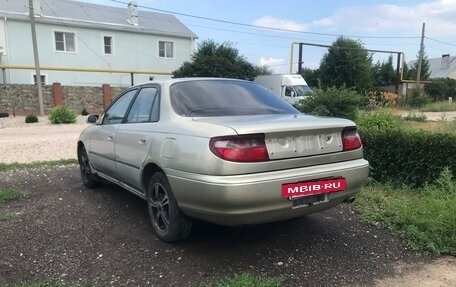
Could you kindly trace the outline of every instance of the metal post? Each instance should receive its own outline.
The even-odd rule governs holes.
[[[134,86],[134,73],[130,73],[131,77],[131,86]]]
[[[302,62],[303,46],[305,44],[301,43],[299,45],[299,51],[298,68],[298,74],[301,74],[302,72],[302,68],[303,60]]]
[[[396,74],[395,89],[395,93],[398,94],[399,94],[399,90],[400,78],[401,73],[400,69],[401,63],[401,53],[397,53],[397,65]]]
[[[29,13],[31,25],[32,39],[34,55],[35,67],[38,92],[39,105],[40,113],[41,116],[44,116],[44,105],[43,101],[42,88],[41,77],[39,60],[38,53],[37,41],[35,24],[34,13],[33,0],[29,0]]]
[[[421,40],[420,47],[419,57],[418,61],[417,76],[417,85],[419,89],[421,73],[423,57],[424,49],[424,45],[425,27],[425,23],[423,23],[422,28]]]
[[[2,74],[3,84],[6,85],[7,84],[6,79],[6,69],[4,68],[2,68]]]

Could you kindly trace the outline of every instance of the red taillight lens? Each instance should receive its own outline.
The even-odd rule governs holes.
[[[343,150],[346,151],[354,150],[359,148],[362,147],[362,143],[359,135],[357,132],[356,128],[347,128],[343,130]]]
[[[265,138],[264,134],[253,134],[251,135],[227,136],[211,138],[209,145],[210,150],[217,156],[225,160],[237,162],[255,162],[268,161],[269,159],[268,152],[265,143]]]

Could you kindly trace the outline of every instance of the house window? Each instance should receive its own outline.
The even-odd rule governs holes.
[[[165,41],[159,41],[159,57],[166,58],[173,58],[173,42]]]
[[[74,33],[62,32],[54,32],[55,34],[55,47],[56,51],[71,52],[75,52],[75,35]]]
[[[41,84],[44,84],[42,85],[46,84],[46,76],[44,75],[40,75],[41,80]],[[37,78],[36,74],[33,74],[33,82],[36,86],[37,82]]]
[[[103,40],[104,48],[104,54],[110,55],[113,54],[112,44],[113,42],[113,38],[110,36],[104,36]]]

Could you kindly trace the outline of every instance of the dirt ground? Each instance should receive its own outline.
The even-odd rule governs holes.
[[[77,165],[47,169],[24,170],[0,173],[0,189],[11,187],[19,188],[25,195],[20,199],[0,206],[0,212],[12,214],[13,218],[0,222],[0,285],[22,281],[53,279],[74,283],[79,282],[87,285],[96,283],[100,286],[198,286],[202,283],[211,282],[236,273],[249,272],[260,275],[285,277],[285,286],[456,286],[456,261],[454,257],[433,256],[408,250],[396,237],[391,236],[388,230],[361,222],[351,207],[346,205],[321,213],[285,222],[248,227],[230,228],[197,222],[189,239],[175,244],[166,244],[156,238],[148,221],[146,205],[142,200],[119,188],[109,185],[90,191],[82,185]],[[81,117],[75,125],[50,126],[44,117],[38,124],[24,125],[20,119],[0,120],[0,162],[23,162],[75,158],[76,141],[81,130],[87,126]]]

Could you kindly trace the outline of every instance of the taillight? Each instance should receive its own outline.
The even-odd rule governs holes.
[[[346,151],[354,150],[359,148],[362,147],[362,143],[359,135],[355,127],[351,127],[349,128],[345,128],[342,133],[343,137],[343,150]]]
[[[265,138],[264,134],[253,134],[249,135],[227,136],[219,137],[215,137],[210,140],[209,146],[211,151],[220,158],[228,161],[241,162],[260,162],[269,160],[268,152],[265,143]]]

